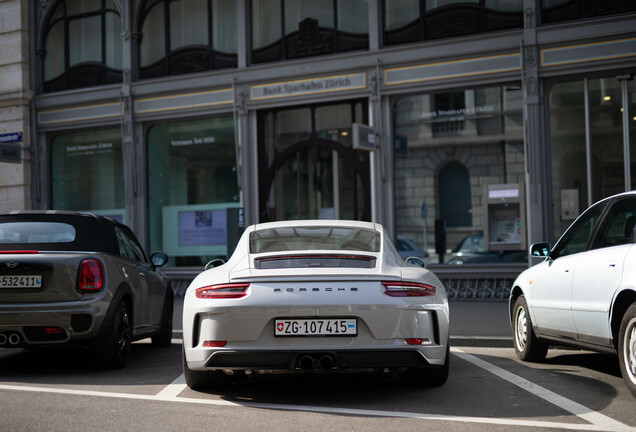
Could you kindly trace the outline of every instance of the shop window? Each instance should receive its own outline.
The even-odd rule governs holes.
[[[216,118],[152,125],[147,132],[148,160],[148,197],[150,249],[165,251],[170,257],[172,266],[200,266],[215,258],[226,258],[227,253],[226,234],[226,212],[228,208],[239,207],[239,201],[233,116],[225,116]]]
[[[628,13],[636,11],[636,3],[632,0],[617,0],[613,1],[601,0],[541,0],[541,23],[546,24],[583,19],[595,17]]]
[[[523,140],[522,91],[517,85],[501,86],[399,96],[392,98],[394,131],[394,137],[401,145],[396,149],[395,166],[396,228],[398,237],[411,239],[420,247],[429,253],[429,262],[458,263],[493,263],[527,259],[526,251],[486,251],[483,234],[486,223],[483,206],[485,189],[490,185],[523,184],[525,180],[525,161]],[[437,255],[434,247],[436,243],[435,220],[444,220],[447,249],[442,257]],[[466,256],[467,248],[460,245],[467,242],[480,250],[470,250],[473,256]],[[463,255],[460,262],[455,255],[460,251]]]
[[[42,29],[42,37],[41,50],[43,70],[42,81],[43,92],[48,92],[120,82],[122,78],[122,61],[121,18],[113,0],[85,0],[83,1],[59,1],[48,16]]]
[[[196,72],[237,66],[237,21],[236,2],[232,0],[147,0],[142,10],[139,27],[142,33],[139,45],[139,56],[140,78],[146,78]]]
[[[384,45],[386,46],[458,36],[508,29],[523,28],[523,0],[384,0]]]
[[[126,221],[125,208],[125,196],[121,133],[119,129],[106,129],[102,130],[57,135],[52,138],[50,146],[51,162],[51,208],[61,210],[88,211],[112,217],[122,222]]]
[[[562,82],[555,84],[550,91],[550,125],[553,210],[553,239],[556,240],[583,210],[600,199],[628,190],[635,190],[636,160],[634,153],[636,146],[636,121],[634,115],[636,104],[630,96],[636,92],[636,83],[632,80],[620,80],[613,77]],[[629,150],[630,163],[625,163],[627,146]],[[623,100],[623,94],[627,95],[627,100]],[[625,108],[629,113],[624,116]]]
[[[329,54],[348,51],[368,49],[368,0],[338,0],[327,2],[320,0],[252,0],[252,46],[251,59],[252,63],[259,63]]]

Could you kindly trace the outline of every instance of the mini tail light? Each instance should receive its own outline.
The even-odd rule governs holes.
[[[426,296],[434,296],[436,293],[436,288],[430,285],[421,283],[392,281],[393,282],[382,282],[382,284],[385,288],[385,294],[392,297],[403,297]]]
[[[103,286],[103,268],[100,261],[93,259],[88,259],[83,261],[79,269],[78,282],[78,289],[82,292],[90,292],[99,291]]]
[[[196,297],[203,299],[232,299],[244,297],[247,293],[247,289],[250,284],[248,283],[231,283],[227,284],[220,284],[203,287],[196,290]]]
[[[45,331],[46,334],[63,334],[64,332],[64,330],[58,327],[45,327],[44,331]]]
[[[430,345],[431,343],[429,339],[425,338],[406,338],[405,340],[408,345]]]

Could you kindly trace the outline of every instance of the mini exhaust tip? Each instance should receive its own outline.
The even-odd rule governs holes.
[[[7,342],[7,336],[4,334],[0,334],[0,346],[5,345]]]
[[[301,369],[306,370],[312,369],[314,364],[314,359],[310,356],[305,356],[301,357],[298,364]]]
[[[19,344],[21,339],[19,334],[17,333],[13,333],[9,336],[8,340],[11,345],[15,345],[14,346]]]

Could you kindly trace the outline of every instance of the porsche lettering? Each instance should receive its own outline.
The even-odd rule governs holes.
[[[275,293],[279,293],[286,292],[290,293],[297,292],[357,292],[359,288],[355,287],[348,287],[350,288],[342,287],[330,287],[320,288],[314,287],[312,288],[285,288],[287,289],[279,288],[274,288],[273,291]]]

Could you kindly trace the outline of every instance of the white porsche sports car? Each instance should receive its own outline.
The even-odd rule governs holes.
[[[446,382],[449,370],[449,307],[445,287],[432,272],[421,266],[408,264],[401,258],[381,225],[365,222],[312,220],[266,223],[247,227],[228,263],[204,271],[193,280],[185,295],[183,317],[183,365],[186,382],[191,388],[214,387],[219,388],[230,384],[238,373],[375,371],[398,371],[404,379],[417,384],[439,386]]]

